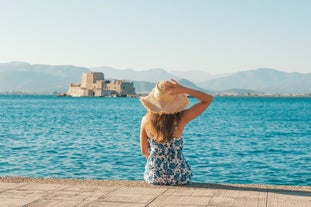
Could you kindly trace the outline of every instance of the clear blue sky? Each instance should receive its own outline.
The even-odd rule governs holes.
[[[227,73],[263,67],[268,67],[290,72],[311,72],[311,0],[179,0],[30,0],[0,0],[0,62],[19,61],[25,61],[30,63],[51,64],[59,65],[66,64],[90,67],[99,66],[109,66],[121,69],[130,68],[141,70],[153,68],[163,68],[169,71],[174,70],[203,70],[214,74]]]

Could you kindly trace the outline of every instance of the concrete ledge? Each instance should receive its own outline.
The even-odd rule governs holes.
[[[265,207],[282,206],[294,206],[296,207],[311,206],[311,186],[285,186],[263,185],[244,185],[222,184],[215,184],[195,183],[191,185],[179,186],[161,186],[151,185],[141,181],[115,180],[88,180],[45,178],[5,177],[0,177],[0,206],[102,206],[202,206],[239,206],[243,207],[252,206],[261,206]]]

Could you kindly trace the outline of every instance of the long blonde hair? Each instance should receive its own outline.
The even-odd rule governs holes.
[[[150,112],[148,113],[150,122],[150,128],[154,139],[158,142],[162,143],[167,141],[173,137],[176,127],[181,119],[183,112],[181,112],[183,111],[172,114],[158,114]]]

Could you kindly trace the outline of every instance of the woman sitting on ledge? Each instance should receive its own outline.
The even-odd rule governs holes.
[[[146,157],[147,161],[144,174],[145,181],[152,184],[168,185],[191,184],[192,172],[190,167],[183,155],[183,143],[182,134],[186,124],[200,115],[209,106],[213,99],[212,96],[203,92],[183,86],[174,80],[158,82],[155,87],[149,95],[140,99],[143,105],[148,111],[144,117],[142,118],[140,132],[140,143],[142,154]],[[189,108],[190,109],[185,109],[189,102],[185,94],[187,94],[199,100],[200,101]]]

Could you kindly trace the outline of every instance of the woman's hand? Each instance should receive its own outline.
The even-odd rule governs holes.
[[[183,86],[179,84],[176,80],[172,79],[170,80],[172,81],[166,81],[165,84],[165,88],[168,90],[171,95],[175,95],[180,93],[184,93],[184,91],[185,91]]]

